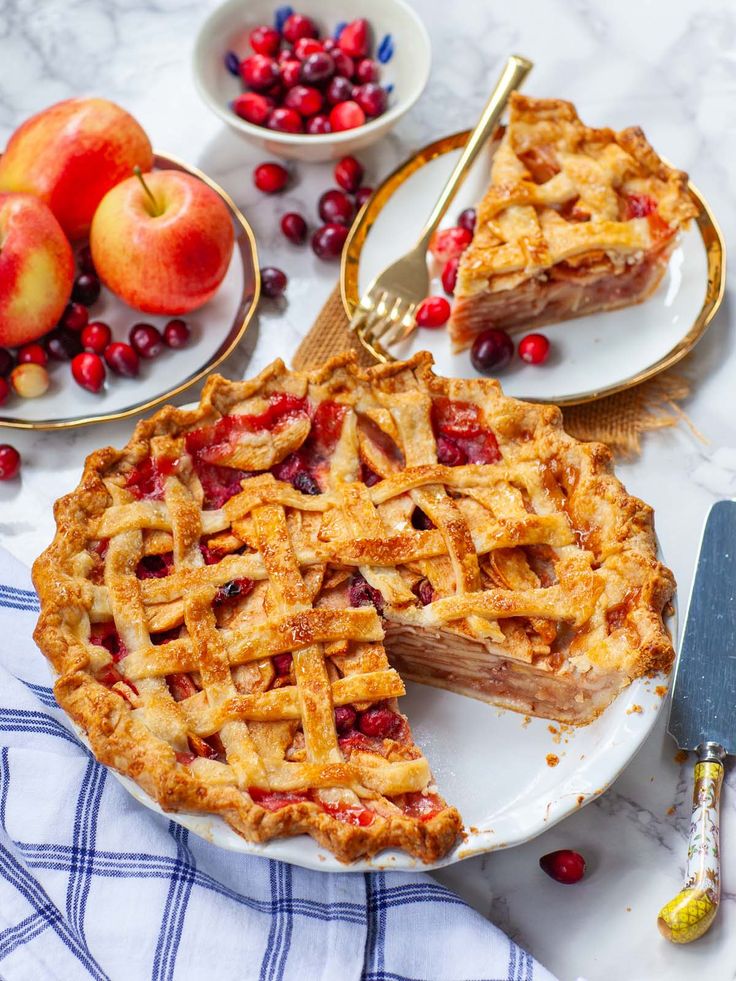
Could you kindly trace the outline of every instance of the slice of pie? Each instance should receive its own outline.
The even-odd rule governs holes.
[[[279,360],[250,382],[211,377],[196,410],[165,408],[139,425],[124,450],[102,449],[88,458],[79,488],[56,504],[56,539],[33,567],[42,608],[35,639],[58,673],[55,697],[86,734],[98,759],[133,778],[166,809],[218,814],[250,841],[307,832],[346,861],[395,845],[429,862],[450,850],[462,826],[458,812],[443,800],[396,700],[405,692],[401,676],[570,724],[590,722],[634,677],[669,669],[673,650],[661,616],[674,588],[671,574],[657,560],[650,508],[628,494],[611,472],[610,453],[599,444],[581,444],[563,432],[559,410],[507,399],[493,380],[448,380],[434,376],[429,354],[363,371],[346,355],[311,373],[289,372]]]
[[[571,103],[560,100],[530,98],[516,92],[511,95],[509,123],[493,156],[490,187],[478,207],[474,238],[460,262],[449,331],[455,350],[469,346],[477,333],[489,327],[528,329],[604,310],[612,310],[643,301],[653,293],[663,276],[679,231],[698,213],[687,187],[687,175],[664,164],[636,126],[617,132],[584,126]]]

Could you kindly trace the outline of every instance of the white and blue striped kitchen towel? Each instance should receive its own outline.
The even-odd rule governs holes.
[[[328,874],[308,871],[279,862],[223,851],[137,804],[76,739],[53,698],[47,668],[31,637],[39,606],[26,568],[0,549],[0,977],[3,981],[189,979],[369,981],[496,979],[512,981],[550,981],[551,975],[498,929],[426,874]]]

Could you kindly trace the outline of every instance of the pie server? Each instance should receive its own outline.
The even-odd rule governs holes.
[[[720,899],[719,808],[725,756],[736,752],[736,500],[725,500],[713,504],[706,520],[674,681],[668,728],[680,748],[696,751],[693,803],[684,888],[659,912],[658,925],[664,937],[676,943],[687,943],[700,937],[709,929],[716,915]]]

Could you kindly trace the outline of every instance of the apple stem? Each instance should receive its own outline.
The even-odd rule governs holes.
[[[145,181],[140,167],[136,165],[134,168],[134,173],[140,182],[153,207],[153,212],[154,216],[160,216],[162,212],[154,196]]]

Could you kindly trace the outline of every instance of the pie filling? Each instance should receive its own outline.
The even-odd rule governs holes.
[[[515,93],[511,94],[509,123],[493,155],[490,186],[478,207],[474,236],[460,263],[449,332],[456,350],[469,346],[477,334],[488,327],[529,330],[542,325],[639,303],[651,295],[662,279],[679,231],[698,213],[687,189],[687,175],[663,164],[638,128],[616,132],[584,126],[571,103],[531,98]]]
[[[348,359],[336,360],[321,381],[289,373],[278,363],[251,384],[210,379],[200,410],[172,432],[170,409],[139,428],[128,451],[90,458],[83,488],[60,503],[57,513],[62,532],[34,568],[43,608],[37,638],[61,675],[56,690],[61,705],[86,728],[98,757],[132,775],[167,808],[220,813],[238,832],[253,840],[308,832],[346,861],[397,845],[430,862],[450,849],[462,824],[456,810],[444,802],[396,700],[404,693],[402,677],[564,722],[587,723],[636,675],[667,666],[673,654],[660,617],[672,587],[669,573],[656,563],[650,513],[612,478],[602,448],[580,445],[563,434],[555,411],[506,400],[494,382],[446,382],[432,376],[428,354],[365,376]]]

